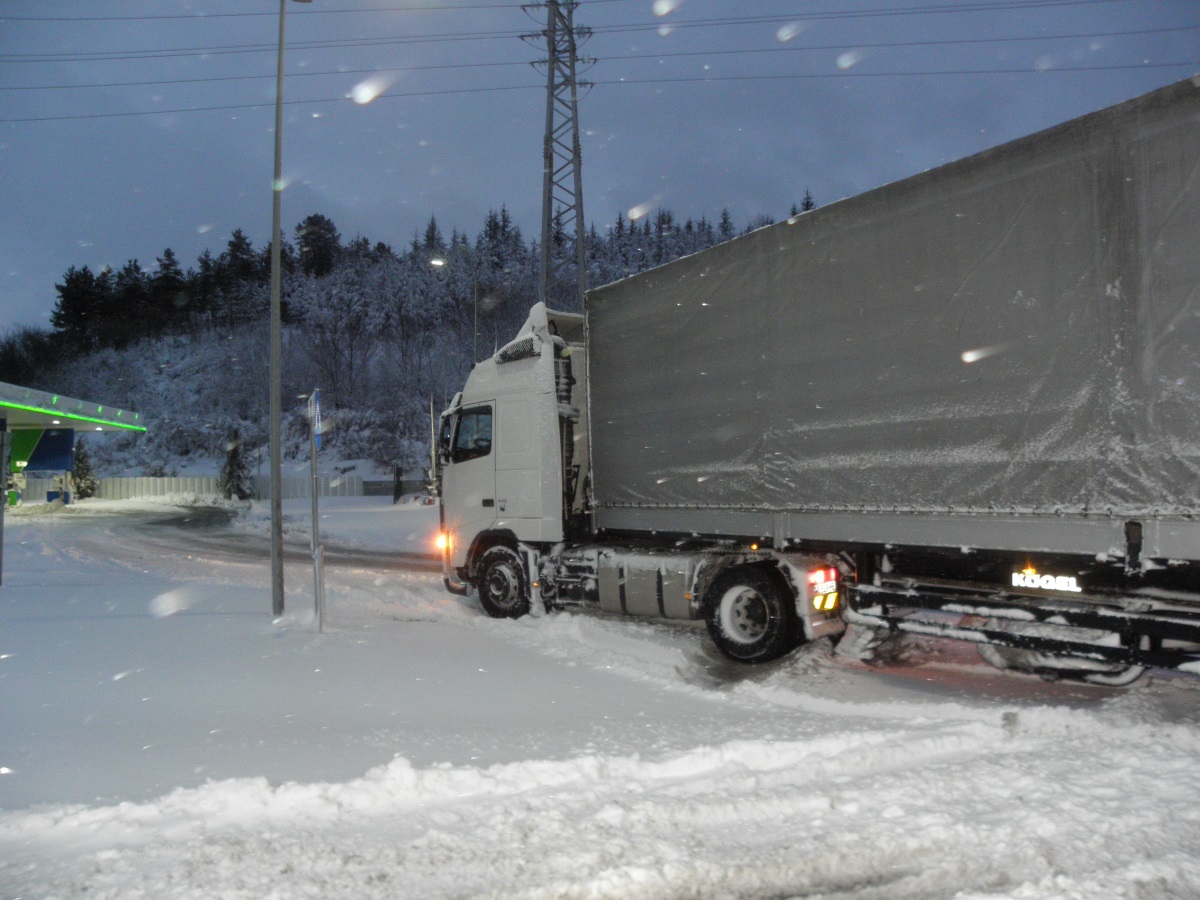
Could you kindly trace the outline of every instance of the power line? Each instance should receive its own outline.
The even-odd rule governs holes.
[[[589,81],[591,86],[623,86],[656,84],[713,83],[752,81],[807,80],[831,79],[966,76],[1075,74],[1080,73],[1178,68],[1198,69],[1200,60],[1161,63],[1114,64],[1087,66],[1064,66],[1047,69],[1014,68],[966,69],[890,72],[855,72],[740,75],[663,77],[638,79],[624,78]],[[273,103],[265,102],[109,113],[92,113],[58,116],[2,118],[0,124],[51,122],[136,117],[204,112],[258,109],[273,107]],[[437,96],[534,90],[545,91],[544,86],[535,84],[434,90],[384,94],[372,101],[408,99]],[[345,97],[284,101],[287,106],[342,103],[353,102]]]
[[[229,111],[271,108],[275,105],[273,101],[260,103],[232,104],[157,110],[110,113],[92,113],[61,116],[31,117],[0,119],[0,124],[65,121],[114,118],[140,117],[154,115],[169,115],[198,112]],[[543,86],[530,84],[474,88],[448,89],[380,95],[372,103],[384,99],[412,98],[442,95],[488,93],[519,90],[544,90]],[[351,102],[346,97],[299,100],[284,100],[284,106],[292,106]]]
[[[1015,2],[995,2],[987,4],[953,3],[874,12],[852,13],[831,12],[789,17],[793,19],[821,16],[840,17],[855,17],[878,15],[924,14],[930,12],[967,12],[982,9],[986,11],[1062,6],[1093,5],[1102,3],[1127,2],[1127,0],[1015,0]],[[0,21],[21,22],[103,22],[179,20],[193,22],[203,22],[215,19],[276,17],[276,12],[240,12],[234,13],[180,14],[124,16],[22,16],[0,15]],[[522,9],[523,3],[488,3],[447,6],[443,5],[405,6],[296,10],[289,13],[291,17],[329,15],[364,14],[390,12],[466,11],[492,9]],[[589,6],[605,3],[631,2],[628,0],[585,0],[584,5]]]
[[[949,12],[1025,11],[1030,9],[1055,8],[1129,2],[1129,0],[1010,0],[1005,2],[904,7],[886,10],[816,12],[766,16],[726,17],[602,26],[591,28],[594,34],[618,34],[657,30],[668,26],[671,30],[753,25],[935,14]],[[120,61],[199,55],[223,55],[243,53],[276,52],[274,43],[253,44],[88,53],[10,54],[0,57],[0,63],[79,62]],[[523,31],[493,31],[437,33],[431,35],[290,42],[288,48],[300,50],[343,49],[357,47],[500,39],[520,37]]]
[[[202,84],[275,78],[274,74],[257,74],[253,75],[214,76],[198,78],[168,79],[159,80],[25,86],[0,86],[0,91],[91,89],[125,87],[147,87],[186,84]],[[515,67],[528,68],[529,62],[492,62],[488,63],[463,63],[417,66],[393,70],[376,68],[362,69],[345,69],[321,71],[300,71],[288,73],[287,79],[307,77],[328,77],[346,75],[385,74],[391,72],[404,72],[484,68]]]
[[[266,12],[207,13],[201,14],[170,14],[127,16],[62,16],[58,17],[42,16],[20,16],[0,15],[0,21],[37,22],[103,22],[180,20],[202,22],[214,19],[241,18],[277,18],[278,12]],[[455,5],[451,6],[442,5],[375,7],[301,10],[289,11],[288,17],[327,15],[338,15],[387,12],[469,11],[476,10],[499,9],[521,10],[524,4],[523,0],[517,3],[488,3]],[[587,0],[588,5],[601,3],[630,2],[630,0]]]
[[[258,53],[277,53],[277,45],[270,43],[255,44],[176,48],[160,50],[141,50],[86,53],[11,54],[0,57],[0,63],[47,63],[129,61],[135,60]],[[381,46],[520,38],[524,31],[508,31],[443,33],[439,34],[403,37],[342,39],[319,41],[289,41],[288,48],[293,51],[304,50],[344,49],[359,47]]]
[[[804,12],[765,16],[746,16],[735,20],[719,18],[675,21],[667,19],[652,24],[627,26],[619,25],[595,27],[595,33],[619,33],[630,30],[656,30],[664,26],[673,29],[696,27],[708,27],[725,24],[772,24],[853,19],[892,18],[916,15],[935,15],[949,13],[1006,12],[1051,8],[1060,8],[1130,2],[1128,0],[1000,0],[994,2],[929,5],[876,10]]]
[[[1114,64],[1087,66],[1064,66],[1045,69],[1016,68],[1002,69],[956,69],[896,72],[866,72],[840,71],[836,73],[813,73],[707,76],[691,76],[632,79],[598,80],[589,83],[596,86],[634,84],[726,82],[765,80],[792,80],[858,78],[883,78],[993,75],[1036,75],[1173,68],[1191,68],[1200,67],[1200,61],[1183,61],[1185,62],[1155,63]]]
[[[1142,36],[1200,30],[1200,25],[1135,30],[1019,36],[855,43],[854,49],[896,49],[918,47],[1034,42]],[[841,42],[821,45],[774,46],[765,48],[669,52],[591,57],[594,62],[616,62],[683,58],[811,52],[844,49],[852,45]],[[184,84],[196,84],[265,79],[275,77],[269,74],[255,74],[191,78],[74,84],[0,86],[0,91],[90,89],[122,87],[142,87]],[[523,60],[498,62],[454,63],[423,65],[394,70],[376,68],[311,71],[305,70],[289,73],[290,78],[377,74],[389,71],[413,72],[487,68],[525,67],[529,64]]]

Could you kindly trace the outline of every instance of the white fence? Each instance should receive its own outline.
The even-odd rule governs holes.
[[[361,476],[341,475],[318,476],[318,496],[363,496],[363,480]],[[311,494],[311,477],[283,477],[282,483],[281,499],[296,499],[309,498]],[[271,495],[271,485],[269,476],[259,476],[254,479],[255,489],[259,499],[268,500]]]
[[[113,500],[163,496],[177,493],[219,495],[216,476],[191,476],[187,477],[154,477],[100,478],[96,498]],[[318,496],[363,496],[363,480],[361,476],[334,475],[318,477]],[[49,492],[61,490],[55,479],[28,478],[22,495],[26,502],[44,502]],[[282,499],[301,499],[310,497],[311,477],[283,477],[282,482]],[[270,498],[270,479],[265,475],[253,479],[257,498],[265,500]]]
[[[100,478],[95,496],[100,499],[115,500],[160,496],[179,493],[202,494],[218,494],[217,478],[212,476],[192,477],[152,477]]]

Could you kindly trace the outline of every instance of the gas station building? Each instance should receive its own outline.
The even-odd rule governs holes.
[[[59,490],[49,492],[46,500],[60,499],[65,503],[70,501],[76,434],[121,431],[146,432],[140,413],[98,403],[12,385],[0,382],[0,462],[7,460],[5,467],[7,490],[6,503],[16,503],[27,480],[35,478],[52,478]]]

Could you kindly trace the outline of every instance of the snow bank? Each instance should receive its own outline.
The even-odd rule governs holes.
[[[1164,750],[1157,729],[1134,729],[1133,744],[1154,753],[1163,778],[1148,779],[1128,760],[1129,735],[1095,758],[1090,773],[1062,740],[1068,736],[1094,750],[1112,736],[1086,714],[1023,714],[1019,718],[941,725],[933,718],[911,731],[863,730],[825,734],[806,741],[739,740],[660,758],[584,756],[560,761],[532,760],[483,768],[440,766],[418,769],[402,758],[345,784],[271,784],[261,778],[223,781],[172,793],[155,802],[98,808],[64,807],[0,814],[0,878],[18,889],[87,896],[341,896],[670,897],[800,895],[927,897],[966,887],[959,897],[1063,897],[1157,895],[1169,886],[1176,896],[1200,888],[1200,864],[1189,851],[1196,832],[1198,738],[1191,728],[1168,729],[1168,744],[1185,754]]]
[[[80,517],[92,515],[133,515],[149,511],[159,512],[179,509],[198,508],[226,509],[235,512],[245,508],[246,504],[240,501],[225,499],[215,495],[192,493],[172,493],[157,496],[123,500],[107,500],[92,498],[73,501],[66,505],[59,501],[44,503],[29,503],[6,509],[5,517],[14,519],[55,517],[62,516]]]

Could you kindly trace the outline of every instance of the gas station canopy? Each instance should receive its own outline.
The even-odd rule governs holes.
[[[7,430],[69,428],[79,431],[122,431],[145,432],[146,428],[140,414],[109,406],[0,382],[0,420],[7,420]]]

